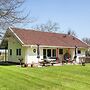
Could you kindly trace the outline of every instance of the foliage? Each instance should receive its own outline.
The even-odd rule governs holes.
[[[56,66],[37,68],[33,68],[27,67],[29,68],[23,68],[16,66],[0,66],[0,89],[3,90],[90,90],[90,64],[86,64],[86,66],[84,67],[81,65],[68,65],[60,66],[56,67]]]

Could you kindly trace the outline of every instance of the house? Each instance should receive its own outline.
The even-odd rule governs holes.
[[[8,50],[8,61],[13,62],[19,62],[20,57],[21,58],[25,64],[37,63],[41,60],[45,58],[56,57],[57,57],[57,62],[60,62],[67,57],[69,58],[67,59],[72,59],[72,61],[74,57],[77,56],[76,61],[78,64],[79,62],[79,57],[85,57],[85,51],[87,50],[88,46],[88,45],[77,38],[73,36],[65,34],[53,33],[48,32],[44,32],[32,30],[27,29],[13,28],[8,28],[8,29],[5,34],[1,43],[1,48],[9,49]]]

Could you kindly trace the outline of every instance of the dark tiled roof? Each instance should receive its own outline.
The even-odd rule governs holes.
[[[21,40],[25,45],[36,45],[37,44],[51,46],[56,46],[71,47],[75,47],[75,45],[78,47],[87,47],[89,46],[77,38],[70,35],[64,34],[55,33],[45,32],[38,31],[26,29],[12,28],[11,28],[14,32]]]

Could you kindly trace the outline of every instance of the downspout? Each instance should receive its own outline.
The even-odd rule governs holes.
[[[68,58],[68,63],[70,63],[70,57],[69,55]],[[68,54],[70,55],[70,48],[68,48]]]
[[[77,54],[77,46],[75,44],[75,55],[74,58],[76,62]]]
[[[77,46],[75,46],[75,56],[77,56]]]
[[[59,59],[58,56],[59,50],[58,52],[59,49],[57,47],[56,52],[56,59],[57,63],[59,63]]]
[[[41,45],[37,44],[37,52],[38,64],[39,62],[40,54],[40,50],[39,46]]]
[[[5,63],[7,60],[7,48],[5,46]]]

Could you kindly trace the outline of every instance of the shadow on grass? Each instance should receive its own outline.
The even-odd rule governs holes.
[[[0,66],[9,66],[16,65],[20,65],[20,63],[17,63],[5,61],[0,61]]]

